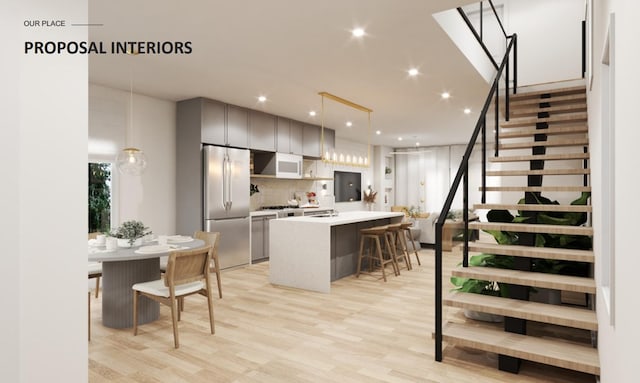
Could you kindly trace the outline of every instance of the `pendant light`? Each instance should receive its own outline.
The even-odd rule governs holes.
[[[132,141],[133,121],[133,101],[132,80],[130,80],[130,122],[127,128],[126,135],[126,147],[120,151],[116,159],[116,164],[120,172],[120,173],[135,176],[140,176],[145,170],[147,163],[146,157],[143,151],[128,144]]]

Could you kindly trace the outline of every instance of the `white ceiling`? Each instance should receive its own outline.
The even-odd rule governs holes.
[[[92,83],[129,90],[132,82],[134,92],[174,101],[202,96],[299,120],[321,124],[321,98],[317,92],[325,91],[372,109],[372,128],[383,133],[370,138],[365,129],[356,127],[348,128],[335,121],[339,112],[336,103],[325,101],[325,125],[335,129],[338,137],[362,142],[397,147],[414,146],[417,140],[424,146],[464,143],[468,140],[489,87],[435,21],[431,14],[473,2],[461,0],[334,0],[316,1],[290,0],[194,0],[185,2],[148,0],[91,0],[89,4],[89,22],[103,24],[90,28],[90,40],[95,41],[191,41],[193,52],[188,55],[90,55],[89,76]],[[349,30],[357,26],[365,28],[366,34],[360,41],[352,37]],[[409,78],[406,71],[414,65],[421,71],[417,78]],[[441,100],[440,95],[444,90],[452,93],[450,100]],[[269,98],[264,105],[257,102],[259,94]],[[307,114],[311,110],[319,111],[314,120]],[[473,112],[467,116],[462,112],[468,106]]]

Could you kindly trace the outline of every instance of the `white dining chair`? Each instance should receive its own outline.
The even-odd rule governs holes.
[[[92,279],[95,278],[96,280],[95,293],[95,297],[98,298],[100,285],[100,280],[102,276],[102,262],[90,262],[88,265],[88,279]],[[88,240],[95,239],[99,233],[93,232],[88,234]]]

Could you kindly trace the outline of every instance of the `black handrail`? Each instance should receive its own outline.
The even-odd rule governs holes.
[[[508,38],[508,36],[499,17],[492,1],[493,0],[489,0],[489,3],[492,9],[498,23],[502,31],[505,38]]]
[[[468,166],[470,157],[479,136],[482,132],[482,145],[483,157],[486,152],[486,116],[495,93],[496,98],[499,92],[499,85],[502,74],[507,65],[511,51],[517,45],[517,34],[509,36],[509,42],[503,60],[498,68],[489,93],[486,99],[478,120],[464,154],[448,195],[436,223],[435,267],[435,361],[442,361],[442,244],[442,229],[460,184],[464,176],[463,189],[463,209],[464,233],[468,233]],[[468,267],[468,236],[464,234],[463,266]],[[485,185],[486,164],[483,160],[482,171],[483,185]],[[483,186],[482,195],[482,200],[485,201],[485,191]],[[508,80],[507,82],[507,99],[508,97]],[[496,104],[496,114],[499,112]],[[494,129],[498,130],[497,124]]]
[[[495,69],[498,69],[498,65],[492,56],[491,53],[484,43],[483,44],[482,38],[475,29],[465,13],[459,6],[457,10],[460,15],[467,25],[482,48],[493,65]]]

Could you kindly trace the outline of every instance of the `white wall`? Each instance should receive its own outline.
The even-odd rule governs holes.
[[[87,28],[27,28],[22,24],[25,19],[54,19],[62,17],[72,20],[87,20],[87,5],[85,1],[70,0],[60,4],[42,0],[30,0],[18,2],[3,2],[2,19],[3,51],[2,68],[2,127],[0,131],[0,143],[3,152],[1,197],[3,253],[3,276],[0,281],[3,298],[0,320],[2,331],[0,367],[2,382],[81,382],[87,380],[87,303],[86,274],[87,180],[86,147],[87,56],[47,55],[38,56],[22,54],[24,40],[87,40]]]
[[[130,92],[89,84],[89,141],[88,150],[90,159],[113,160],[119,150],[126,146],[136,146],[144,151],[148,162],[147,169],[141,177],[119,174],[115,171],[116,180],[114,190],[116,226],[123,221],[131,219],[142,220],[155,234],[175,234],[175,148],[176,104],[171,101],[162,100],[134,93],[132,105]]]
[[[582,77],[581,52],[581,22],[584,18],[584,0],[509,0],[505,2],[507,16],[505,20],[507,33],[518,33],[518,85],[524,85],[566,80]]]
[[[601,381],[605,383],[634,381],[637,377],[637,349],[640,342],[637,320],[637,283],[640,259],[637,255],[637,219],[639,207],[635,182],[630,181],[638,174],[637,146],[640,141],[640,132],[637,128],[637,90],[640,86],[637,67],[640,57],[637,47],[637,38],[639,31],[637,18],[640,13],[640,2],[634,1],[594,1],[594,76],[593,87],[588,94],[591,147],[601,153],[601,130],[606,128],[601,122],[601,57],[610,13],[615,12],[615,107],[614,111],[615,123],[614,143],[615,147],[615,208],[614,235],[615,257],[614,269],[615,309],[615,323],[611,324],[601,295],[598,296],[599,347],[601,363]],[[597,232],[601,231],[602,219],[599,213],[603,184],[597,182],[596,175],[604,172],[594,152],[592,164],[594,175],[594,226]],[[596,234],[594,250],[596,254],[596,275],[599,288],[601,277],[601,266],[598,262],[604,250]]]

